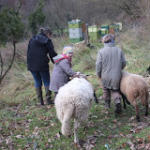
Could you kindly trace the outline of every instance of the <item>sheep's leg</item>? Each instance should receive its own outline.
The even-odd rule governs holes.
[[[120,90],[120,93],[122,97],[123,101],[123,106],[125,110],[126,108],[126,98],[122,92]]]
[[[126,109],[126,102],[129,106],[130,104],[130,102],[128,101],[126,96],[121,92],[120,91],[121,97],[122,95],[124,109]]]
[[[94,91],[94,99],[95,103],[99,103],[96,95],[95,90]]]
[[[126,100],[124,95],[122,95],[123,103],[124,109],[126,109]]]
[[[109,89],[108,89],[104,87],[103,88],[103,98],[105,102],[105,106],[103,106],[107,109],[110,108],[110,101],[111,103],[110,97],[111,99],[110,94],[111,94]]]
[[[79,138],[78,140],[77,130],[80,124],[79,123],[76,118],[75,120],[74,118],[74,142],[75,144],[79,144]]]
[[[64,115],[63,121],[62,122],[62,126],[61,130],[63,135],[68,136],[69,136],[71,131],[70,130],[70,122],[74,109],[72,105],[69,105],[68,108],[66,108]]]
[[[139,109],[137,105],[135,106],[136,110],[136,118],[138,122],[140,122]]]
[[[133,105],[136,111],[136,119],[139,123],[140,121],[139,109],[138,106],[136,102],[136,98],[131,98],[133,99],[130,99],[131,104]]]
[[[144,93],[142,97],[141,95],[141,101],[143,105],[144,107],[145,105],[145,116],[149,115],[148,114],[148,99],[149,95],[148,92],[146,93]]]
[[[146,108],[145,112],[145,116],[149,115],[148,114],[148,100],[149,94],[147,93],[145,100],[145,108]]]
[[[145,116],[148,116],[148,102],[145,107],[146,107]]]

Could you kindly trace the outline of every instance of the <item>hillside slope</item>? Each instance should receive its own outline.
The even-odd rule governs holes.
[[[60,127],[60,123],[56,117],[55,107],[46,105],[44,106],[40,106],[36,98],[32,76],[26,69],[26,60],[25,62],[26,46],[28,44],[23,42],[18,45],[21,57],[17,57],[12,69],[9,75],[3,84],[3,86],[0,91],[0,145],[1,149],[17,149],[15,150],[24,149],[39,149],[46,150],[44,149],[59,150],[73,150],[78,149],[74,146],[73,137],[69,138],[61,136],[59,135]],[[79,136],[81,143],[81,149],[106,150],[105,144],[114,150],[125,150],[134,149],[138,150],[142,149],[146,150],[150,149],[150,126],[149,128],[150,117],[144,117],[144,108],[140,105],[141,117],[142,121],[138,124],[135,119],[135,112],[133,106],[128,106],[127,110],[123,110],[122,114],[116,118],[114,115],[114,107],[113,102],[110,110],[108,111],[104,109],[103,100],[97,105],[93,103],[86,129],[81,128],[79,132]],[[117,40],[117,44],[121,46],[126,56],[128,63],[126,69],[127,71],[143,75],[146,73],[146,69],[150,64],[150,52],[149,43],[139,43],[132,39],[132,36],[124,34],[119,38]],[[95,75],[95,62],[97,53],[102,44],[98,43],[94,43],[95,49],[90,49],[81,45],[76,45],[76,49],[73,60],[73,70],[92,75],[88,78],[96,90],[97,96],[100,96],[102,93],[98,79]],[[57,50],[60,50],[63,45],[67,44],[66,39],[58,42],[62,44],[57,45],[58,41],[56,39],[55,44]],[[52,65],[50,65],[51,71],[52,69]]]

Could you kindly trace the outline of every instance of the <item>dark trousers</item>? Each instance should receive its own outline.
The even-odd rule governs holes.
[[[111,97],[117,105],[117,103],[120,103],[121,98],[120,91],[118,90],[114,90],[108,89],[104,87],[103,88],[103,99],[107,101],[107,100],[111,100]]]
[[[50,81],[50,76],[49,71],[31,71],[34,81],[35,88],[38,88],[42,86],[42,84],[43,82],[45,87],[49,87]]]

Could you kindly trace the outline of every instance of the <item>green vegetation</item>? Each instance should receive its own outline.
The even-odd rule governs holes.
[[[29,28],[30,28],[33,35],[35,35],[37,33],[40,26],[41,25],[43,25],[45,20],[45,16],[42,10],[44,6],[44,1],[42,0],[40,0],[38,6],[34,12],[30,14],[29,19],[28,17],[29,21]]]
[[[0,145],[1,149],[17,149],[15,150],[24,149],[40,149],[44,150],[48,149],[55,150],[75,150],[79,149],[74,145],[73,140],[73,136],[69,138],[62,136],[61,137],[59,133],[61,125],[56,116],[55,107],[46,105],[44,106],[40,106],[36,98],[36,95],[34,90],[33,81],[31,74],[26,71],[25,63],[19,64],[16,61],[15,67],[13,68],[11,76],[9,76],[9,80],[1,90],[0,93]],[[123,110],[123,113],[116,118],[114,115],[114,105],[112,100],[111,109],[108,111],[104,109],[103,101],[99,101],[101,102],[97,105],[93,102],[89,117],[89,121],[87,123],[87,127],[85,130],[82,126],[79,130],[79,136],[81,143],[82,149],[87,149],[87,148],[95,150],[106,150],[105,144],[108,144],[111,150],[130,150],[133,145],[137,149],[137,147],[144,146],[143,150],[150,142],[150,129],[149,124],[150,118],[144,116],[144,109],[141,105],[140,107],[142,122],[137,124],[135,117],[135,111],[133,107],[128,105],[127,110]],[[73,69],[77,71],[81,71],[82,73],[91,74],[88,78],[93,85],[96,90],[97,96],[100,96],[102,93],[98,79],[95,75],[95,65],[96,57],[98,49],[102,47],[102,44],[96,44],[94,49],[90,49],[84,46],[81,46],[75,50],[73,61]],[[150,58],[149,49],[147,49],[147,45],[135,45],[124,38],[124,42],[122,43],[122,47],[126,56],[128,63],[126,69],[130,72],[141,74],[144,74],[146,69],[150,63]],[[56,46],[61,48],[65,43],[64,41],[60,41],[62,45]]]
[[[24,24],[22,22],[21,18],[19,14],[16,10],[8,8],[3,8],[1,12],[0,13],[0,36],[1,34],[0,39],[0,45],[3,45],[7,43],[8,42],[12,42],[20,40],[20,37],[21,39],[24,33],[23,30],[24,32]]]

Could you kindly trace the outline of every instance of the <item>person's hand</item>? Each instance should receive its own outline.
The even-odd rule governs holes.
[[[76,72],[75,76],[74,74],[73,77],[73,78],[78,77],[79,78],[81,73],[80,72]]]
[[[80,72],[76,72],[76,73],[73,77],[73,78],[78,77],[79,78],[83,78],[87,79],[87,75],[83,74]]]
[[[81,72],[76,72],[76,75],[79,76],[81,75]]]

